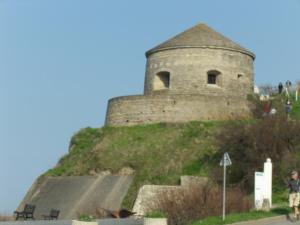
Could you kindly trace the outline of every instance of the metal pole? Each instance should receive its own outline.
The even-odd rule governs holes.
[[[226,210],[225,212],[226,197],[226,166],[225,159],[225,155],[224,153],[223,162],[224,173],[223,180],[223,221],[225,220],[225,216]]]

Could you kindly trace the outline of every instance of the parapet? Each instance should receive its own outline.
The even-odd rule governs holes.
[[[119,97],[109,100],[106,119],[106,125],[115,126],[129,126],[141,124],[147,124],[164,122],[169,123],[177,123],[201,120],[224,120],[240,118],[248,118],[252,116],[248,101],[244,99],[232,96],[220,96],[198,95],[178,95],[180,94],[174,95],[158,94],[156,95],[140,95]]]

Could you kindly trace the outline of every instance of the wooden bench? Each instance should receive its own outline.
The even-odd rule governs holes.
[[[29,204],[25,204],[24,209],[23,211],[15,211],[14,214],[16,214],[16,220],[22,219],[21,218],[25,220],[30,219],[34,220],[34,216],[33,216],[35,209],[36,206],[34,205]]]
[[[48,215],[42,215],[43,219],[46,220],[57,220],[59,215],[60,211],[55,209],[51,209],[50,214]]]

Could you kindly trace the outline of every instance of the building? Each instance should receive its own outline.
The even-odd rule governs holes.
[[[204,24],[197,24],[197,25],[181,33],[161,44],[146,52],[147,61],[145,78],[144,91],[144,95],[126,96],[109,99],[106,118],[106,125],[117,126],[124,126],[164,122],[185,122],[199,120],[218,120],[251,117],[251,108],[247,98],[248,95],[253,93],[253,62],[255,58],[254,54],[215,31]]]

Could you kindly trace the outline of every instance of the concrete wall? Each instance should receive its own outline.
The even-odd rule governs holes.
[[[156,203],[156,199],[162,195],[167,194],[174,194],[174,192],[180,191],[184,188],[188,188],[195,185],[200,186],[206,185],[208,181],[207,177],[184,176],[183,176],[181,178],[180,185],[176,186],[158,185],[145,185],[140,188],[138,194],[137,198],[134,204],[133,211],[137,213],[137,215],[141,216],[145,215],[152,210],[151,207],[156,207],[157,201]]]
[[[240,98],[233,96],[214,96],[213,94],[201,95],[170,95],[161,93],[156,95],[119,97],[110,100],[108,106],[106,120],[106,125],[117,126],[127,126],[139,124],[146,124],[164,122],[184,122],[200,120],[208,120],[240,118],[251,117],[251,111],[247,102],[246,99]]]
[[[180,186],[173,186],[153,185],[143,185],[139,190],[138,195],[133,208],[133,212],[136,212],[137,215],[142,217],[143,216],[150,212],[151,212],[151,208],[153,208],[156,206],[152,203],[156,204],[155,200],[161,195],[169,192],[180,191],[182,187]]]
[[[62,177],[56,177],[42,178],[35,182],[26,195],[17,210],[22,210],[25,204],[28,203],[36,205],[36,210],[34,214],[35,218],[40,219],[43,215],[47,215],[52,208],[60,210],[60,219],[77,219],[78,213],[82,213],[92,211],[93,213],[95,209],[103,208],[116,210],[120,208],[123,199],[127,193],[127,191],[131,184],[133,177],[131,176],[103,175],[98,176]]]
[[[148,56],[147,60],[145,82],[144,93],[147,95],[153,94],[156,74],[161,71],[170,71],[170,88],[167,92],[183,94],[211,94],[211,92],[220,95],[237,95],[242,97],[253,92],[253,58],[246,54],[240,52],[221,49],[199,48],[178,48],[180,49],[165,50],[154,53]],[[207,71],[216,70],[221,73],[218,77],[220,80],[216,88],[207,84]]]

